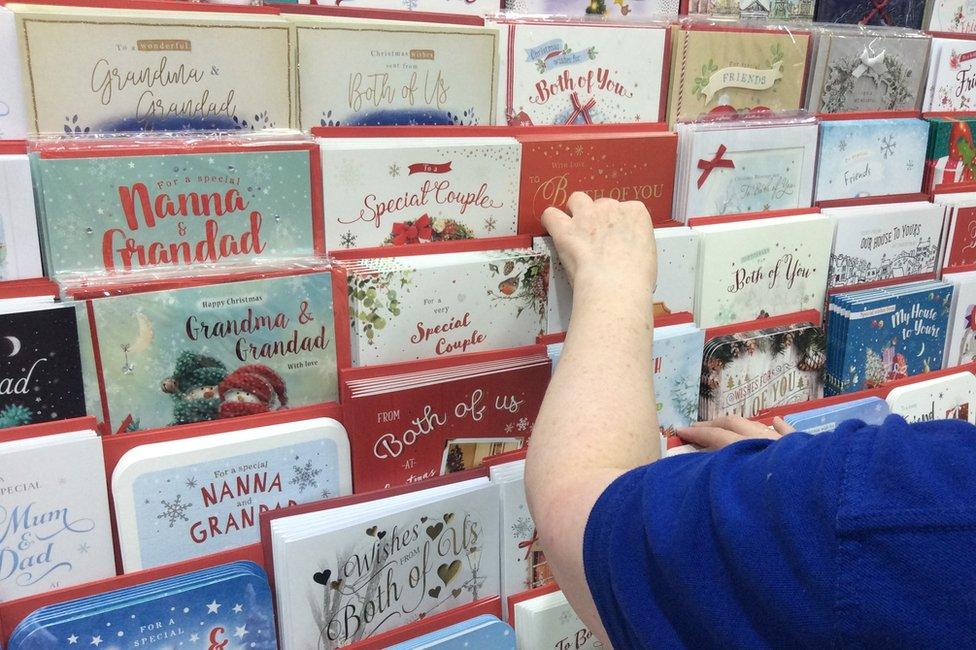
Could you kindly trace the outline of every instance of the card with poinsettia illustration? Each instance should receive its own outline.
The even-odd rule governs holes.
[[[495,21],[500,34],[500,49],[498,115],[510,125],[546,124],[592,124],[662,121],[663,115],[669,34],[665,26],[640,25],[623,23],[607,24],[560,21],[521,21],[509,19]]]
[[[93,340],[99,392],[103,397],[104,422],[114,431],[130,431],[233,417],[336,400],[338,396],[331,275],[326,271],[258,276],[231,277],[222,282],[171,287],[92,298],[87,301]]]
[[[326,244],[327,250],[453,241],[483,237],[515,235],[517,228],[521,147],[515,139],[498,138],[320,138]]]
[[[821,309],[824,301],[833,231],[833,224],[820,213],[793,216],[746,219],[737,218],[709,225],[692,225],[699,235],[701,243],[696,298],[696,321],[700,327],[706,328],[812,309]]]
[[[943,367],[955,367],[976,361],[976,271],[964,271],[962,272],[944,272],[943,279],[953,285],[952,301]]]
[[[976,0],[927,0],[923,24],[923,28],[928,31],[939,32],[972,33],[976,32]]]
[[[277,608],[282,647],[333,650],[443,611],[499,594],[499,489],[483,476],[384,497],[376,492],[370,500],[348,499],[330,507],[328,500],[319,509],[273,519],[270,523],[270,546],[274,559]],[[385,603],[381,613],[377,597]]]
[[[342,265],[349,296],[348,306],[352,367],[416,360],[529,345],[546,329],[548,277],[551,271],[548,254],[528,249],[513,249],[418,255],[358,260]]]
[[[976,73],[973,68],[976,63],[976,37],[968,35],[955,38],[941,37],[933,37],[928,72],[928,81],[923,111],[942,112],[976,111]]]
[[[698,117],[713,112],[744,112],[759,108],[775,110],[795,110],[803,106],[810,36],[809,32],[776,28],[762,29],[689,23],[672,27],[672,57],[668,117],[669,124]]]
[[[950,419],[959,419],[976,425],[976,377],[970,372],[961,372],[956,374],[950,375],[895,388],[891,390],[886,399],[892,413],[900,415],[911,423]]]
[[[932,200],[938,205],[945,206],[945,216],[947,223],[947,232],[942,263],[944,268],[949,269],[960,267],[966,267],[976,263],[976,193],[975,192],[936,194]]]

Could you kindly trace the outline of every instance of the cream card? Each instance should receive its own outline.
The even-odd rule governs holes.
[[[38,231],[31,180],[30,164],[26,155],[0,155],[0,238],[0,280],[10,280],[41,277],[43,275],[40,254]]]
[[[892,412],[902,416],[910,423],[949,419],[957,419],[976,424],[976,377],[968,371],[952,375],[895,388],[891,391],[886,399]]]
[[[14,14],[6,8],[0,7],[0,140],[17,140],[25,138],[28,132],[26,110],[21,83],[21,60],[18,45],[16,23]]]

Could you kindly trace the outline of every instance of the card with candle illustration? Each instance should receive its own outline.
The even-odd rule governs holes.
[[[42,277],[43,273],[33,195],[31,188],[31,177],[30,164],[23,147],[18,145],[10,147],[10,154],[0,145],[0,280],[11,280]]]
[[[900,415],[910,423],[929,422],[937,420],[956,419],[976,424],[976,377],[970,372],[961,372],[956,374],[898,387],[891,390],[886,399],[892,413]]]
[[[924,157],[928,142],[929,123],[920,119],[878,119],[826,121],[821,123],[815,199],[821,201],[873,196],[917,193],[921,191],[924,169],[920,162]]]
[[[829,218],[818,214],[739,220],[714,225],[694,226],[701,239],[696,302],[696,323],[704,328],[752,320],[766,316],[776,316],[811,309],[821,309],[824,301],[833,230]]]
[[[507,0],[504,4],[507,13],[569,16],[574,17],[587,17],[595,14],[617,19],[629,19],[678,17],[680,0],[624,0],[608,2],[600,0],[594,3],[589,0],[576,0],[571,4],[563,0]]]
[[[945,272],[942,278],[953,285],[952,304],[943,367],[955,367],[976,361],[976,272]]]
[[[275,565],[276,594],[282,647],[290,648],[314,648],[333,650],[376,634],[482,598],[499,594],[499,525],[498,488],[484,477],[361,503],[340,506],[272,520],[270,533]]]
[[[719,17],[728,17],[752,19],[769,19],[779,21],[812,21],[814,14],[816,0],[683,0],[686,7],[685,13],[689,15],[707,15]]]
[[[871,25],[917,29],[921,27],[925,10],[926,0],[817,0],[816,21],[826,23],[842,23],[856,25]]]
[[[62,433],[0,443],[0,531],[0,601],[6,601],[115,575],[114,551],[105,482],[101,442],[95,432],[88,430]]]
[[[976,32],[976,0],[927,0],[923,24],[923,28],[928,31],[939,32],[972,33]]]
[[[110,296],[89,300],[100,388],[104,398],[104,420],[113,431],[145,429],[239,416],[335,400],[337,396],[336,361],[330,273],[313,272]]]
[[[672,27],[671,54],[672,58],[668,118],[669,125],[684,120],[692,120],[717,109],[722,112],[749,111],[753,109],[791,110],[801,108],[803,103],[810,34],[803,31],[788,31],[777,28],[755,29],[725,26],[688,24]]]
[[[499,119],[511,124],[586,124],[643,122],[657,122],[663,119],[663,99],[667,49],[669,36],[665,26],[584,23],[563,21],[531,22],[501,20],[496,23],[500,34],[501,58],[499,68]]]
[[[931,39],[915,32],[867,30],[860,28],[856,31],[825,31],[815,39],[815,59],[808,92],[808,107],[812,112],[825,113],[864,112],[894,110],[915,110],[920,105],[925,89],[925,77],[923,73],[928,57]]]
[[[496,90],[494,79],[497,67],[498,35],[494,30],[476,27],[362,20],[291,15],[299,65],[296,74],[298,125],[304,130],[320,126],[434,125],[489,125],[495,123]]]
[[[52,275],[123,271],[248,261],[257,259],[308,257],[324,252],[320,208],[313,198],[313,183],[318,184],[318,150],[312,143],[260,143],[237,139],[202,146],[177,139],[152,144],[126,139],[110,145],[55,145],[32,156],[41,209],[40,213],[46,265]]]
[[[425,138],[320,138],[326,242],[327,250],[463,240],[472,238],[515,235],[517,226],[521,148],[516,140],[509,138],[453,138],[442,141]]]
[[[352,366],[365,366],[530,345],[546,330],[548,278],[551,265],[547,254],[529,249],[479,251],[357,260],[345,268],[349,296]]]
[[[36,133],[72,133],[212,129],[233,131],[290,126],[290,52],[288,23],[281,17],[264,14],[237,14],[221,12],[155,12],[120,9],[12,4],[8,6],[16,15],[23,67],[23,78],[30,130]]]
[[[976,40],[968,37],[958,38],[949,38],[933,37],[928,72],[928,82],[923,112],[951,112],[976,110],[976,74],[973,67],[976,60]]]

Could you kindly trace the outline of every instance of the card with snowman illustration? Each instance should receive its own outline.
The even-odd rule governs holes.
[[[549,256],[545,253],[528,249],[474,251],[354,260],[341,264],[343,282],[349,295],[348,310],[352,366],[369,366],[530,345],[547,328]]]
[[[961,372],[956,374],[950,375],[895,388],[891,390],[886,399],[892,413],[900,415],[910,423],[950,419],[959,419],[976,425],[976,377],[970,372]]]
[[[927,0],[926,2],[923,26],[924,30],[935,32],[976,33],[976,0]]]
[[[92,332],[99,390],[103,398],[104,421],[112,431],[131,431],[253,414],[336,400],[338,394],[330,274],[326,271],[269,274],[265,277],[245,276],[218,283],[192,285],[105,296],[87,299]]]
[[[521,147],[514,138],[327,138],[320,138],[326,245],[328,250],[454,241],[476,238],[515,235],[517,230]]]
[[[510,125],[599,124],[603,123],[658,122],[663,120],[666,91],[667,55],[670,37],[666,25],[578,22],[565,20],[521,21],[513,18],[492,21],[500,33],[500,49],[498,115]]]

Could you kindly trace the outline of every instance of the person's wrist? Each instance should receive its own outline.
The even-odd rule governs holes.
[[[623,269],[617,269],[593,267],[580,267],[573,278],[574,297],[586,295],[595,296],[630,296],[633,300],[643,296],[650,300],[655,287],[656,276],[654,272],[637,268]]]

